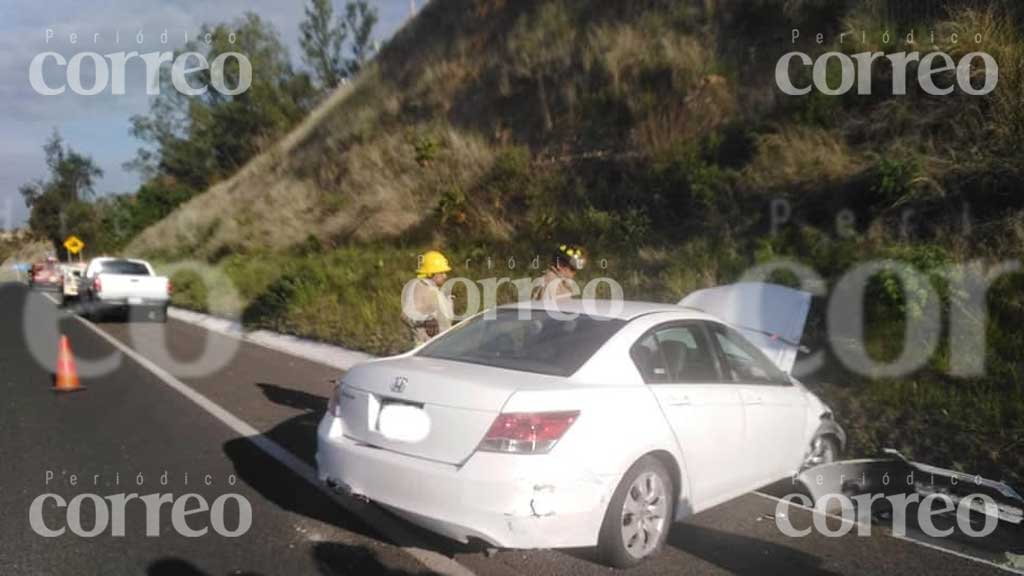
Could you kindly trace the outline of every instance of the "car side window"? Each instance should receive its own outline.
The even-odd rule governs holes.
[[[732,381],[741,383],[775,385],[791,385],[788,377],[755,346],[735,330],[722,325],[715,325],[710,328],[724,360],[726,377]]]
[[[630,353],[632,360],[646,383],[650,384],[668,382],[668,371],[655,334],[652,332],[647,334],[642,338],[631,348]]]
[[[701,383],[718,382],[720,379],[712,348],[706,337],[704,332],[698,324],[687,324],[683,325],[670,325],[653,330],[638,341],[631,351],[634,362],[647,383]]]

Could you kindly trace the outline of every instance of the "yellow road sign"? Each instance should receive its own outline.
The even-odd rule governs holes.
[[[85,243],[80,239],[74,235],[70,235],[65,241],[63,245],[67,249],[69,253],[73,254],[77,254],[85,247]]]

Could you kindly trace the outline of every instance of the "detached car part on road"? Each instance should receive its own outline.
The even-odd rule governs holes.
[[[410,353],[357,365],[340,381],[319,426],[317,459],[320,479],[339,491],[367,498],[422,526],[459,541],[478,539],[502,548],[547,548],[597,546],[603,561],[617,567],[630,567],[657,553],[665,543],[671,523],[794,473],[813,460],[836,457],[846,439],[825,405],[736,330],[716,316],[691,308],[663,304],[562,301],[557,304],[522,303],[479,314]],[[750,317],[746,329],[773,332],[763,317]]]
[[[79,296],[82,311],[87,317],[97,318],[107,313],[119,311],[127,313],[130,318],[133,310],[145,310],[149,318],[162,322],[166,321],[171,291],[171,284],[168,278],[157,276],[147,261],[105,257],[93,259],[89,264],[80,283]]]

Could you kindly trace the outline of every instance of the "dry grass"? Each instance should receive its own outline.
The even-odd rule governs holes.
[[[396,237],[418,225],[431,213],[445,189],[468,189],[488,170],[494,160],[491,150],[480,138],[464,134],[450,128],[429,136],[436,139],[437,154],[431,159],[417,161],[410,139],[416,131],[392,132],[365,144],[357,144],[346,153],[342,161],[341,177],[334,188],[323,190],[326,194],[344,200],[344,207],[321,224],[319,231],[322,236],[339,236],[361,241]]]
[[[753,188],[776,189],[799,186],[811,182],[835,182],[845,179],[863,169],[864,163],[849,148],[837,132],[821,128],[798,125],[784,127],[778,132],[761,136],[757,145],[757,155],[744,172],[747,181]]]

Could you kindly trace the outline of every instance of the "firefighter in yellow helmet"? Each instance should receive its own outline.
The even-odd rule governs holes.
[[[442,253],[432,250],[422,254],[416,274],[417,278],[407,283],[402,296],[402,311],[403,319],[412,331],[412,336],[415,346],[421,345],[452,326],[454,314],[451,298],[443,293],[441,289],[447,279],[447,275],[451,270],[448,260]]]
[[[533,300],[553,300],[563,298],[571,298],[573,294],[574,280],[576,273],[584,268],[586,263],[586,255],[581,246],[570,244],[561,244],[553,254],[549,268],[532,291],[531,296]]]

